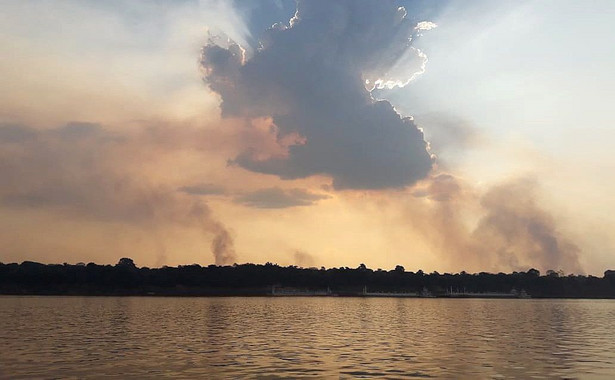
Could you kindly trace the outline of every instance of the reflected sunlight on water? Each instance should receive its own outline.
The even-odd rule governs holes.
[[[615,300],[532,300],[325,298],[239,298],[12,297],[3,295],[0,300],[0,378],[59,377],[99,377],[103,374],[120,377],[170,377],[177,378],[214,377],[338,377],[345,378],[368,377],[404,378],[511,377],[573,377],[611,378],[615,376]]]

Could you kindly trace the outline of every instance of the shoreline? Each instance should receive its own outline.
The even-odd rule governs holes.
[[[130,297],[147,298],[170,298],[174,297],[181,298],[361,298],[378,299],[382,298],[391,299],[448,299],[452,300],[461,299],[482,299],[486,300],[490,299],[503,300],[577,300],[615,300],[615,297],[597,297],[553,296],[535,296],[523,298],[520,297],[474,296],[453,297],[445,295],[434,295],[429,297],[411,296],[385,296],[340,294],[336,295],[274,295],[268,294],[230,293],[203,293],[199,294],[179,293],[159,293],[155,294],[133,293],[45,293],[37,293],[33,292],[23,293],[10,293],[0,292],[0,297],[91,297],[95,298],[100,297],[115,297],[126,298]]]

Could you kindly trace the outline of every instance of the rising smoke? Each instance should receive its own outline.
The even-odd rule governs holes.
[[[428,185],[412,194],[416,197],[429,202],[409,202],[410,209],[405,211],[405,220],[430,241],[434,251],[442,256],[450,266],[471,271],[494,271],[509,270],[524,271],[532,267],[542,270],[553,269],[562,269],[570,273],[583,273],[578,257],[580,249],[558,226],[554,217],[540,204],[539,185],[533,178],[518,178],[503,182],[481,191],[459,178],[448,174],[441,174],[424,181]]]
[[[225,265],[235,263],[237,258],[234,247],[234,244],[232,236],[222,223],[213,219],[210,209],[204,204],[196,201],[195,202],[190,213],[190,215],[197,220],[199,224],[206,233],[214,233],[214,238],[211,244],[211,250],[214,256],[215,262],[218,265]]]
[[[21,125],[0,125],[0,177],[4,181],[0,191],[0,203],[6,210],[18,210],[24,213],[47,210],[60,219],[77,219],[85,223],[118,224],[125,226],[124,230],[147,230],[150,240],[158,239],[159,232],[174,223],[200,229],[208,239],[213,236],[212,251],[216,264],[232,264],[236,258],[231,235],[203,201],[171,187],[151,181],[143,172],[143,163],[133,158],[141,152],[155,150],[152,141],[152,130],[145,128],[135,134],[112,132],[97,124],[87,123],[69,123],[63,126],[46,130],[40,130]],[[165,243],[160,240],[155,242],[161,264],[166,256]],[[115,251],[114,238],[106,239],[110,253]],[[5,243],[4,250],[18,250],[22,244],[17,240],[14,248]]]

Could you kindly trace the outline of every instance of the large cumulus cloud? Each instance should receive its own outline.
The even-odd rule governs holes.
[[[399,8],[391,1],[368,1],[346,0],[336,1],[314,0],[297,2],[297,11],[288,25],[275,24],[262,39],[262,47],[248,57],[240,46],[231,42],[227,44],[211,43],[203,48],[202,61],[206,81],[222,98],[222,115],[226,117],[271,117],[279,141],[297,135],[297,143],[289,146],[285,155],[271,155],[265,158],[253,150],[248,150],[236,157],[233,162],[251,171],[273,174],[285,179],[302,178],[318,174],[331,176],[336,189],[377,189],[403,187],[427,176],[431,169],[432,159],[422,133],[410,118],[402,118],[388,101],[374,101],[369,90],[375,87],[403,85],[424,66],[424,55],[411,46],[412,39],[425,24],[410,19],[403,8]]]

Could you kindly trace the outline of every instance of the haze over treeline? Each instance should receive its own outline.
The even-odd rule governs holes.
[[[544,275],[532,268],[525,272],[501,273],[425,273],[421,270],[409,271],[399,265],[392,270],[371,269],[362,264],[355,268],[303,268],[295,266],[284,267],[272,263],[223,266],[210,265],[205,268],[197,264],[157,268],[137,267],[131,258],[123,258],[115,265],[98,265],[94,263],[72,265],[46,264],[28,262],[9,264],[0,264],[0,294],[76,295],[225,296],[231,295],[250,296],[274,295],[276,289],[292,288],[293,292],[320,291],[322,295],[334,294],[352,296],[365,295],[365,291],[385,293],[398,292],[411,292],[440,296],[453,292],[467,294],[511,294],[528,293],[532,298],[551,297],[580,298],[615,298],[615,271],[607,270],[602,277],[575,275],[566,275],[561,271],[548,270]]]

